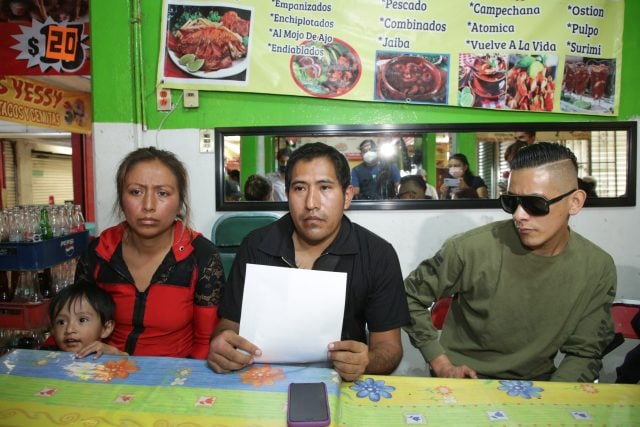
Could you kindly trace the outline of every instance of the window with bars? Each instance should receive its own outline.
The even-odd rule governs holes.
[[[591,139],[564,139],[556,141],[570,148],[574,153],[578,161],[579,177],[591,176],[596,183],[595,191],[599,197],[618,197],[624,194],[626,190],[626,180],[628,152],[626,143],[627,139],[626,131],[591,131]],[[478,162],[479,174],[486,182],[492,198],[498,197],[506,184],[504,176],[508,174],[509,168],[507,163],[504,159],[504,154],[507,148],[514,141],[478,141]],[[495,170],[499,171],[497,176],[493,175]]]

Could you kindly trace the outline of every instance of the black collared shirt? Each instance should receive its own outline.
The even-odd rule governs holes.
[[[313,269],[347,273],[346,297],[341,340],[356,340],[366,343],[366,329],[372,332],[384,332],[409,324],[409,317],[401,270],[397,255],[391,244],[364,228],[350,221],[347,217],[343,216],[338,236],[315,262]],[[250,233],[243,241],[236,255],[219,307],[219,316],[240,323],[244,283],[247,263],[296,268],[294,248],[292,238],[294,227],[291,217],[288,213],[274,223]]]

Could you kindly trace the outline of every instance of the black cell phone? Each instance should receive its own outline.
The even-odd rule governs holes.
[[[330,413],[326,386],[324,382],[316,382],[312,383],[289,383],[288,396],[287,422],[289,427],[322,427],[330,425]]]

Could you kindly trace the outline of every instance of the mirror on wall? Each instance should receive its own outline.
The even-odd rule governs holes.
[[[637,122],[614,122],[516,123],[376,125],[337,125],[215,128],[216,178],[216,208],[221,211],[256,210],[287,210],[283,168],[290,153],[302,145],[319,141],[333,146],[346,156],[352,171],[352,182],[358,193],[350,209],[379,209],[383,210],[497,208],[499,195],[507,189],[510,155],[522,145],[543,141],[558,142],[571,148],[578,158],[580,185],[588,194],[586,206],[634,206],[636,197],[636,151]]]

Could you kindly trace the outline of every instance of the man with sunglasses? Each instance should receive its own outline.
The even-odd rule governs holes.
[[[602,353],[615,334],[610,310],[616,290],[616,270],[612,258],[600,248],[571,229],[568,223],[570,217],[579,213],[586,198],[584,191],[578,189],[576,157],[568,148],[558,144],[542,142],[519,149],[512,162],[507,193],[500,197],[501,207],[513,216],[511,220],[494,222],[448,239],[435,256],[422,262],[404,281],[413,324],[404,328],[437,377],[487,378],[592,382],[598,377],[602,364]],[[454,295],[439,339],[428,312],[433,302]],[[559,351],[564,355],[557,368],[553,361]]]

